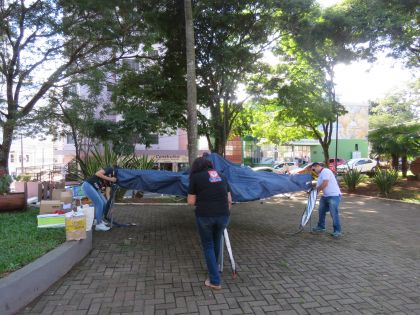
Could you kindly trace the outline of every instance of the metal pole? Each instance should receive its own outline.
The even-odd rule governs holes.
[[[23,151],[23,138],[21,133],[21,174],[23,174],[24,170],[24,163],[23,158],[24,160]]]
[[[339,118],[338,113],[337,111],[336,122],[336,136],[335,153],[335,164],[334,162],[335,169],[336,174],[337,172],[337,164],[338,148],[338,116]]]

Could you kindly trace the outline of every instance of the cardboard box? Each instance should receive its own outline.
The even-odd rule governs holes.
[[[65,215],[61,214],[46,214],[42,215],[37,215],[38,228],[64,228],[65,226]]]
[[[62,206],[61,205],[61,201],[59,200],[42,200],[40,203],[40,214],[50,214],[55,212],[56,211],[61,210]]]
[[[59,200],[63,203],[68,204],[68,203],[72,203],[73,199],[73,194],[72,190],[60,189],[54,189],[52,192],[52,200]]]

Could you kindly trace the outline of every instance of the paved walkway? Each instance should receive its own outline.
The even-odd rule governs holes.
[[[303,207],[303,199],[271,199],[263,203],[257,202],[234,205],[229,233],[238,267],[238,279],[231,279],[229,263],[226,259],[222,291],[213,291],[203,286],[206,275],[204,263],[195,227],[192,209],[186,206],[116,206],[117,215],[121,221],[141,223],[138,227],[117,228],[105,233],[95,233],[92,253],[41,297],[23,310],[22,314],[420,314],[420,205],[380,200],[366,197],[345,196],[342,203],[342,218],[345,236],[337,241],[326,234],[312,235],[306,231],[296,235],[289,235],[297,229]]]

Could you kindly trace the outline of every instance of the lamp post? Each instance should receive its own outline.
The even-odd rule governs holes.
[[[20,135],[21,137],[20,141],[21,139],[21,174],[23,174],[24,170],[23,151],[23,138],[22,134]]]
[[[337,174],[337,163],[338,147],[338,118],[339,116],[337,111],[336,120],[336,136],[335,153],[335,161],[334,163],[335,171]]]

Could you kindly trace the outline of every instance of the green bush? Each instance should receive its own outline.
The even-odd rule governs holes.
[[[359,184],[364,180],[364,175],[360,174],[362,173],[356,169],[350,169],[348,172],[344,173],[342,177],[345,185],[349,191],[354,191]]]
[[[396,170],[377,170],[374,175],[373,180],[377,186],[377,187],[379,191],[382,196],[388,197],[391,190],[393,186],[397,183],[398,177],[398,171]]]
[[[7,174],[3,174],[5,175],[0,175],[0,194],[6,194],[9,192],[10,184],[11,184],[13,180],[11,176]]]
[[[20,174],[22,175],[18,175],[16,178],[17,181],[29,182],[32,178],[32,176],[28,174]]]

